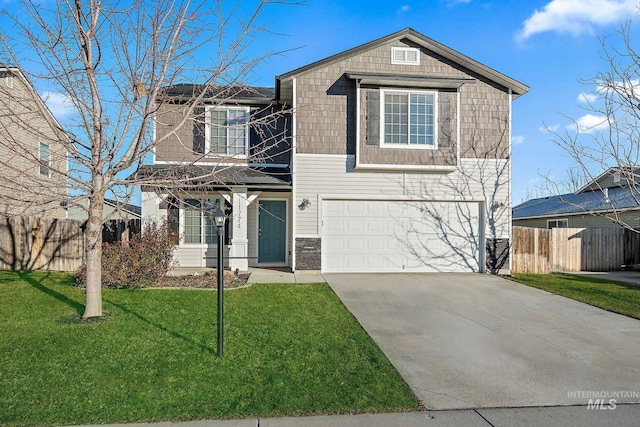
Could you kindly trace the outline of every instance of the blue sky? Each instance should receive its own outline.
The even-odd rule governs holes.
[[[412,28],[431,38],[529,86],[531,91],[513,103],[513,205],[517,204],[544,183],[541,174],[547,174],[556,181],[562,181],[573,164],[553,142],[544,126],[563,132],[571,123],[570,117],[589,127],[599,123],[598,117],[587,117],[583,94],[592,94],[597,88],[581,84],[580,80],[588,79],[605,66],[601,58],[601,38],[606,36],[618,44],[617,32],[624,21],[636,19],[638,0],[426,0],[419,1],[364,0],[308,0],[301,5],[269,5],[263,10],[262,23],[271,23],[270,32],[257,39],[247,54],[257,56],[268,50],[289,52],[272,57],[259,66],[248,83],[263,86],[274,86],[274,76],[408,27]],[[48,103],[55,114],[63,115],[66,110],[59,105],[64,100],[55,94],[47,94]],[[0,7],[14,14],[16,1],[0,0]],[[241,0],[239,13],[246,13],[253,8],[255,1]],[[0,17],[0,25],[7,21]]]

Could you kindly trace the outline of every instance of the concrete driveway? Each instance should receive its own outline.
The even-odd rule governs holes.
[[[417,395],[429,409],[449,409],[573,405],[587,405],[589,398],[605,398],[605,408],[615,398],[615,404],[640,402],[640,321],[612,313],[500,278],[478,274],[325,274],[325,279],[343,302],[377,343]]]

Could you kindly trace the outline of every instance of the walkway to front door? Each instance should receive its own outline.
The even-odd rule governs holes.
[[[269,263],[286,263],[286,238],[287,234],[286,219],[286,202],[277,200],[260,200],[259,205],[258,258],[258,262],[262,264]]]

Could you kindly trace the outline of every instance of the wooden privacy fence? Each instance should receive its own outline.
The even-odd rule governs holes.
[[[85,257],[85,248],[84,221],[68,219],[53,219],[30,217],[0,217],[0,269],[23,270],[75,271],[83,264]],[[106,242],[112,242],[129,239],[135,234],[140,233],[141,224],[139,220],[120,220],[108,222],[103,228],[103,237]]]
[[[546,229],[522,227],[513,227],[512,264],[511,272],[516,273],[544,273],[578,271],[605,271],[620,270],[622,265],[640,264],[640,234],[631,230],[620,228],[560,228]]]

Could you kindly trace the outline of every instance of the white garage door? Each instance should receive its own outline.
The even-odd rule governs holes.
[[[322,210],[322,271],[328,272],[481,272],[479,260],[482,254],[480,228],[480,204],[476,202],[435,202],[356,200],[324,200]]]

